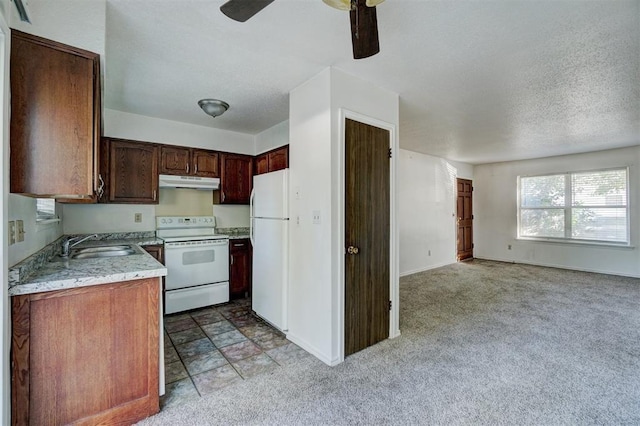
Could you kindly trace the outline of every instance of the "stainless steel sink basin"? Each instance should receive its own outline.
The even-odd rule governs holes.
[[[69,256],[67,257],[56,256],[49,261],[53,262],[63,262],[71,260],[90,259],[116,257],[134,255],[142,253],[138,248],[132,245],[116,245],[112,246],[102,246],[92,247],[76,248],[72,249]]]
[[[124,249],[120,250],[100,251],[90,252],[71,253],[70,258],[73,259],[82,259],[99,258],[108,257],[125,256],[129,255],[138,254],[138,252],[132,249]]]
[[[89,247],[82,248],[72,249],[72,253],[82,254],[89,253],[115,252],[127,250],[133,250],[132,245],[117,245],[113,246],[109,246]]]

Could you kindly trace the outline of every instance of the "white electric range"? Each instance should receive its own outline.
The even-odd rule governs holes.
[[[211,305],[222,303],[229,301],[229,236],[215,233],[216,220],[214,216],[157,216],[156,221],[156,235],[164,240],[165,258],[165,265],[168,271],[165,280],[165,314],[169,314]]]

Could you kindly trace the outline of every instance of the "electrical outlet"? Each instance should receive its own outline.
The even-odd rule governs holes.
[[[16,232],[15,221],[9,221],[9,245],[15,244],[16,242]]]
[[[142,222],[142,213],[135,213],[134,216],[134,222],[138,223]]]
[[[320,219],[320,211],[318,210],[314,210],[312,213],[313,217],[312,220],[313,224],[320,224],[321,220]]]
[[[16,223],[16,229],[17,227],[16,234],[16,241],[19,242],[23,242],[25,238],[24,237],[25,232],[24,229],[24,224],[23,220],[17,220]]]
[[[298,216],[300,215],[296,216],[296,224],[299,225],[300,225],[300,216]]]

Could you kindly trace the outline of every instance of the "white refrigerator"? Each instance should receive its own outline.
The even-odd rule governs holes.
[[[289,170],[285,169],[278,171],[254,176],[250,205],[250,236],[253,247],[252,282],[252,309],[259,316],[282,331],[287,331],[288,261],[288,238],[289,216],[288,196]]]

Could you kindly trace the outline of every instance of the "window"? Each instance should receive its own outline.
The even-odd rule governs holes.
[[[57,220],[55,213],[55,199],[43,198],[37,198],[36,207],[36,221],[41,222],[53,220]]]
[[[621,244],[629,244],[628,177],[628,168],[569,173],[540,176],[519,176],[519,201],[518,218],[519,238],[575,240]]]

